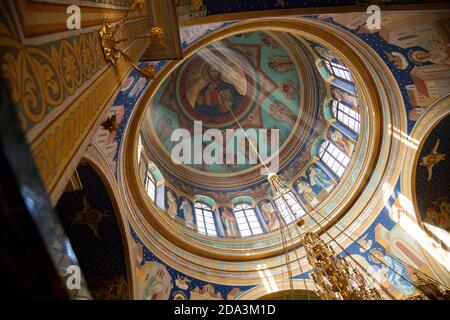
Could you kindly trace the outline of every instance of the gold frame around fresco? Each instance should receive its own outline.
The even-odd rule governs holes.
[[[155,45],[150,45],[146,50],[139,61],[173,60],[178,60],[183,58],[183,54],[181,44],[175,0],[147,0],[148,4],[149,16],[151,21],[151,25],[160,27],[163,31],[165,36],[162,44]]]

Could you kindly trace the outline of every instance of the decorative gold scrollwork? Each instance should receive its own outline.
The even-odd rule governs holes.
[[[131,65],[145,77],[150,80],[154,78],[156,74],[154,65],[148,65],[144,68],[140,68],[133,60],[117,47],[118,44],[125,41],[145,38],[149,38],[151,42],[151,45],[163,45],[165,37],[163,29],[161,27],[157,26],[152,27],[149,33],[144,34],[131,39],[118,39],[117,35],[127,18],[130,12],[143,8],[145,1],[143,0],[129,0],[129,9],[123,18],[114,26],[104,21],[99,32],[101,45],[102,46],[105,59],[109,61],[113,64],[116,64],[120,57],[124,57]]]
[[[30,129],[35,124],[41,122],[51,109],[59,107],[68,95],[71,95],[104,66],[105,62],[98,40],[98,34],[94,32],[89,34],[62,40],[53,43],[47,47],[24,46],[16,41],[10,39],[1,60],[1,73],[10,86],[12,102],[18,106],[20,119],[24,130]]]

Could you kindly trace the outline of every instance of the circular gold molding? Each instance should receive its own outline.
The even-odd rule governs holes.
[[[332,213],[326,227],[331,227],[330,232],[333,237],[341,235],[341,230],[332,227],[338,217],[346,228],[356,222],[359,230],[367,228],[384,205],[380,190],[382,182],[394,185],[400,171],[404,148],[400,139],[393,139],[392,127],[406,132],[406,117],[401,93],[388,69],[379,56],[353,35],[324,23],[308,19],[287,19],[283,21],[272,19],[239,23],[212,33],[196,43],[186,51],[188,56],[213,41],[238,33],[260,30],[273,30],[287,32],[309,38],[328,47],[333,47],[339,57],[349,68],[354,76],[359,92],[368,111],[369,134],[366,155],[363,161],[361,175],[355,178],[355,186],[345,190],[340,190],[341,194],[347,194]],[[268,250],[223,250],[195,242],[189,237],[179,231],[176,226],[153,207],[145,196],[134,165],[137,160],[136,148],[140,124],[148,103],[163,80],[180,62],[172,62],[165,67],[145,93],[136,108],[124,135],[125,144],[119,159],[119,174],[125,195],[132,203],[134,223],[140,223],[141,227],[136,226],[138,235],[145,239],[153,238],[153,242],[158,244],[157,252],[167,252],[161,259],[183,272],[202,279],[223,283],[246,284],[255,283],[257,276],[252,281],[233,278],[229,273],[228,268],[239,270],[233,262],[241,262],[241,266],[247,263],[266,262],[270,269],[284,264],[279,258],[283,251],[281,245],[272,247]],[[340,242],[345,246],[352,242],[348,239],[341,239]],[[292,248],[299,248],[300,243],[294,240]],[[215,267],[210,263],[211,259],[218,261]],[[220,274],[227,276],[219,281]],[[342,216],[344,212],[351,213]]]
[[[234,172],[224,173],[220,173],[206,172],[185,164],[177,165],[172,162],[171,155],[158,138],[153,125],[143,125],[150,122],[152,118],[151,98],[148,109],[144,115],[144,120],[140,126],[142,134],[147,143],[152,154],[157,155],[154,160],[155,163],[161,170],[162,168],[176,178],[186,181],[193,185],[213,191],[217,188],[219,191],[233,190],[237,188],[242,188],[251,185],[260,183],[267,178],[261,175],[260,170],[264,166],[260,163],[248,168]],[[317,96],[314,84],[314,60],[310,64],[305,62],[308,58],[303,50],[297,48],[295,42],[284,33],[270,32],[263,30],[278,42],[289,55],[294,63],[301,90],[299,102],[299,109],[295,124],[290,133],[278,151],[280,168],[292,159],[300,148],[304,145],[306,137],[310,135],[311,128],[316,109],[314,107],[322,102],[317,100]],[[187,56],[185,60],[193,56],[199,50],[196,50]],[[177,63],[177,67],[173,68],[173,72],[177,71],[179,65]],[[210,43],[220,40],[216,39],[209,42]],[[159,89],[156,89],[154,92],[155,95]],[[161,84],[167,79],[163,78]],[[269,160],[274,157],[272,155]]]

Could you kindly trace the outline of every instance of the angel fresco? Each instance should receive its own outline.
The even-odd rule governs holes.
[[[282,122],[288,125],[292,128],[294,127],[296,122],[297,118],[296,114],[289,108],[281,102],[277,101],[269,106],[269,116],[274,120]]]
[[[206,74],[206,78],[207,83],[198,93],[194,109],[200,113],[212,116],[227,113],[231,110],[231,111],[241,104],[245,96],[241,95],[233,84],[226,82],[222,79],[222,71],[220,66],[207,65],[204,67],[206,71],[201,74]]]
[[[284,56],[274,56],[269,58],[268,67],[278,73],[283,73],[287,72],[295,68],[293,61],[288,57]]]
[[[434,147],[430,153],[428,155],[422,156],[419,165],[425,167],[427,167],[426,168],[428,172],[428,176],[427,180],[428,182],[432,180],[433,168],[433,167],[441,161],[445,160],[445,158],[446,154],[439,153],[437,150],[439,146],[440,142],[440,139],[438,139]]]
[[[72,225],[87,225],[98,239],[101,239],[98,231],[98,226],[106,217],[110,217],[110,215],[107,215],[108,210],[101,211],[96,209],[92,207],[85,195],[83,198],[83,209],[73,214],[73,216],[69,217],[72,221]]]

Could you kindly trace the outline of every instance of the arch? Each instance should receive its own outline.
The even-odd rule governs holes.
[[[93,179],[98,179],[97,185],[101,184],[105,191],[99,190],[102,188],[90,188],[89,192],[93,195],[87,200],[93,202],[88,204],[95,210],[93,212],[102,216],[102,222],[106,222],[117,225],[118,235],[115,239],[119,239],[120,243],[121,249],[117,248],[111,251],[116,252],[122,252],[118,256],[123,255],[123,259],[125,278],[127,285],[127,299],[133,299],[134,295],[133,270],[131,263],[131,257],[130,244],[132,240],[128,230],[128,221],[126,216],[127,212],[124,202],[118,193],[116,185],[117,183],[113,174],[108,164],[99,150],[94,145],[90,146],[80,162],[78,168],[90,168],[96,177]],[[99,210],[98,206],[95,201],[100,198],[105,199],[106,196],[112,208],[113,213]],[[112,231],[115,227],[108,227],[108,232],[103,234],[109,237],[113,236]],[[106,292],[100,289],[97,298],[105,297]],[[97,229],[95,238],[102,237],[102,234]],[[90,241],[87,246],[91,251],[94,243]],[[116,269],[118,260],[111,261]],[[103,259],[101,264],[107,264],[107,259]],[[117,282],[114,285],[120,286],[124,284]],[[92,270],[92,264],[89,269]],[[89,231],[89,227],[85,228]]]
[[[400,226],[405,221],[411,221],[410,225],[415,224],[420,228],[416,233],[420,233],[424,236],[415,240],[423,257],[434,274],[435,277],[448,286],[450,282],[448,275],[448,271],[445,266],[441,264],[435,259],[436,255],[431,253],[430,250],[436,250],[439,246],[442,249],[441,245],[431,237],[425,237],[428,233],[424,226],[417,206],[415,186],[416,184],[415,175],[410,173],[415,172],[418,162],[423,143],[425,143],[426,139],[435,127],[446,117],[450,115],[450,94],[446,94],[429,106],[417,121],[415,126],[409,136],[408,142],[412,151],[406,153],[401,176],[401,190],[402,194],[398,201],[401,208],[398,211],[404,215],[403,221],[399,220]]]
[[[356,134],[359,134],[361,127],[361,117],[359,112],[354,111],[352,107],[343,102],[335,100],[330,100],[331,112],[335,120],[341,125],[351,130]]]
[[[195,213],[197,224],[197,228],[198,232],[204,235],[211,236],[218,236],[217,227],[217,221],[216,221],[213,207],[209,205],[206,201],[196,200],[194,205],[195,209]]]
[[[350,162],[349,156],[332,142],[328,140],[325,140],[321,142],[318,152],[318,155],[322,163],[332,172],[333,172],[336,177],[340,179],[344,173],[347,167]]]
[[[233,212],[235,216],[237,223],[238,228],[242,237],[257,235],[263,233],[263,229],[260,221],[257,216],[257,214],[252,202],[241,201],[234,204],[234,208]]]

